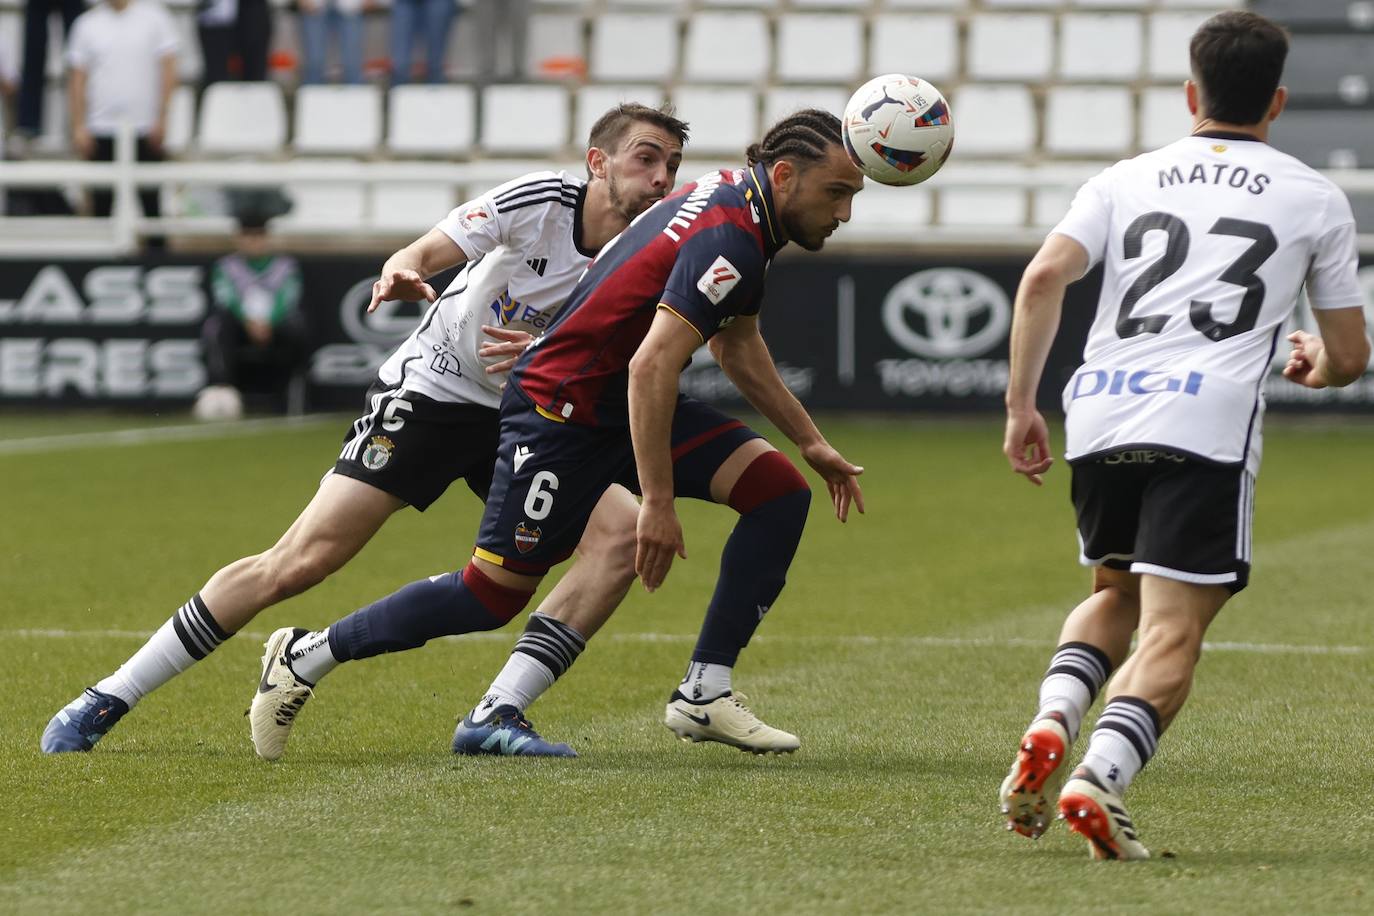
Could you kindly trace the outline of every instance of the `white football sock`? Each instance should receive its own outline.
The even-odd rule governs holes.
[[[131,708],[146,695],[205,657],[230,635],[223,632],[197,594],[165,622],[144,645],[115,672],[98,682],[94,689],[121,698]]]
[[[693,702],[706,703],[732,691],[732,667],[720,664],[701,662],[691,662],[678,688],[679,692]]]
[[[328,638],[328,628],[320,631],[313,631],[298,638],[288,645],[286,653],[289,666],[298,678],[313,685],[340,664],[330,648]]]
[[[478,723],[485,721],[498,706],[510,705],[522,712],[528,708],[530,704],[555,683],[555,675],[548,667],[534,657],[523,652],[513,652],[471,715],[473,722]]]

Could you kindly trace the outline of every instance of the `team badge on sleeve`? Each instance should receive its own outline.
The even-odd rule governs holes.
[[[531,528],[522,523],[516,526],[514,537],[515,545],[522,554],[530,551],[538,544],[542,536],[542,531],[537,527]]]
[[[714,304],[719,304],[722,300],[739,281],[741,277],[739,270],[732,265],[724,256],[718,256],[703,275],[698,279],[697,288]]]
[[[459,222],[465,231],[471,232],[491,220],[491,216],[486,205],[477,205],[468,209],[460,218]]]

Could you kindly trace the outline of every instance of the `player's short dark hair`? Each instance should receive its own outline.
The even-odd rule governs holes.
[[[1190,42],[1190,59],[1193,78],[1199,89],[1201,107],[1208,118],[1224,123],[1250,125],[1264,121],[1280,81],[1289,46],[1288,34],[1284,28],[1264,17],[1248,11],[1228,10],[1212,16],[1197,29]]]
[[[746,159],[749,166],[761,163],[768,167],[782,159],[790,159],[804,166],[824,160],[831,146],[843,146],[840,119],[827,111],[819,109],[803,109],[784,117],[768,130],[761,141],[750,145],[746,150]]]
[[[600,116],[591,128],[588,141],[588,148],[594,147],[609,153],[614,153],[635,123],[647,123],[658,127],[674,137],[685,147],[689,134],[689,125],[675,116],[675,109],[669,104],[654,108],[636,102],[627,102],[616,105]]]

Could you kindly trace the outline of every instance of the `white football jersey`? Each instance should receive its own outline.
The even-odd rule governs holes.
[[[378,377],[386,384],[420,393],[436,400],[498,407],[504,375],[487,375],[485,362],[476,354],[486,339],[480,328],[485,324],[526,331],[537,336],[551,323],[596,252],[578,248],[586,182],[565,172],[546,171],[529,174],[499,187],[452,210],[437,226],[461,248],[468,260],[463,269],[429,309],[416,329],[381,366]]]
[[[1265,143],[1236,134],[1211,133],[1184,138],[1161,149],[1117,163],[1087,182],[1078,192],[1066,217],[1053,231],[1082,243],[1094,263],[1105,262],[1102,289],[1082,364],[1063,390],[1069,461],[1132,445],[1165,446],[1218,463],[1247,463],[1252,472],[1258,470],[1264,380],[1281,333],[1304,285],[1313,309],[1360,307],[1363,303],[1356,276],[1357,254],[1353,214],[1344,193],[1321,174]]]

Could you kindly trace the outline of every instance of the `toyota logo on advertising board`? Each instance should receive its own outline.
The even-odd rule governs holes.
[[[369,277],[354,284],[343,297],[340,304],[340,319],[343,328],[351,339],[358,342],[382,345],[394,345],[405,339],[414,328],[427,305],[411,303],[400,300],[383,300],[375,311],[369,314],[366,309],[371,300],[375,277]]]
[[[1005,338],[1011,323],[1011,303],[1001,286],[982,274],[962,268],[934,268],[921,271],[905,278],[892,287],[883,302],[882,315],[885,328],[894,341],[913,354],[927,358],[952,359],[973,357],[986,353]]]

